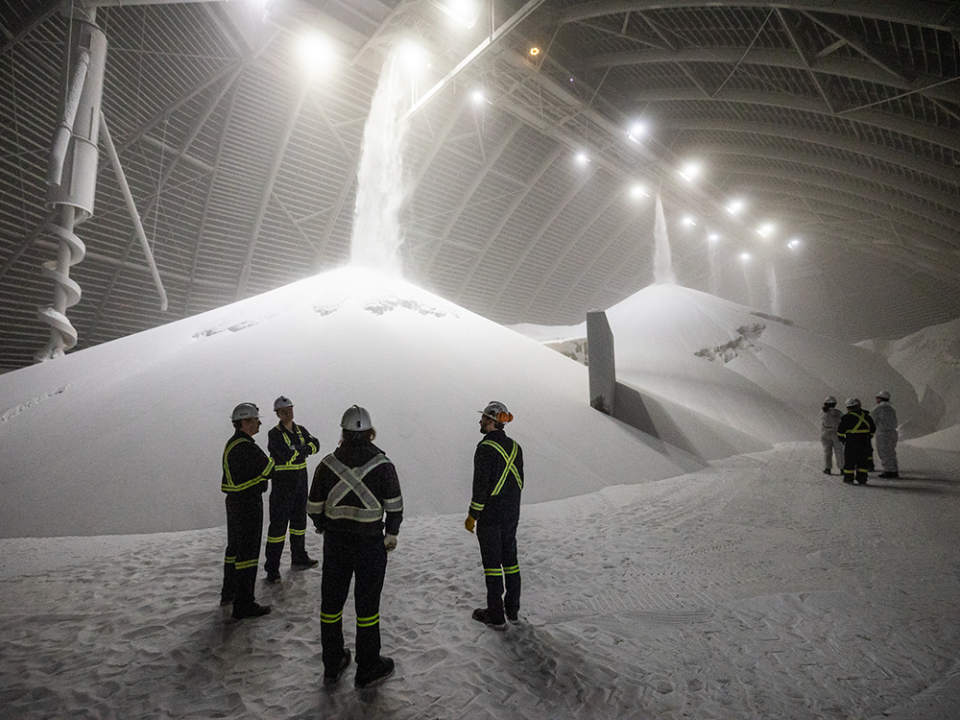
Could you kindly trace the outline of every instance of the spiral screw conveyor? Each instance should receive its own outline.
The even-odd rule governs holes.
[[[70,19],[62,80],[62,104],[59,121],[54,134],[47,177],[47,206],[56,212],[56,218],[46,226],[59,241],[58,258],[42,264],[41,275],[55,283],[53,305],[38,309],[38,318],[52,329],[47,346],[35,356],[38,362],[59,357],[77,344],[78,334],[65,312],[80,301],[82,293],[79,284],[69,276],[70,268],[83,260],[86,252],[85,245],[75,232],[76,227],[93,215],[98,171],[98,144],[101,131],[104,135],[108,153],[153,275],[161,300],[161,310],[167,310],[167,298],[147,239],[101,110],[101,104],[107,46],[106,36],[95,23],[97,0],[84,3],[77,1],[65,4],[63,11]]]

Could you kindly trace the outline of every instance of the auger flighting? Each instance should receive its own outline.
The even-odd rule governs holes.
[[[78,334],[65,312],[81,300],[81,288],[69,275],[71,267],[82,261],[86,253],[85,245],[73,230],[93,215],[97,182],[100,132],[104,134],[107,149],[161,298],[161,310],[167,310],[167,299],[148,243],[103,116],[101,106],[107,46],[106,36],[95,23],[96,9],[75,1],[65,4],[63,11],[69,18],[67,41],[62,79],[60,119],[54,133],[47,176],[46,206],[54,213],[46,228],[60,241],[57,259],[42,263],[41,274],[55,283],[53,305],[38,309],[38,316],[51,330],[48,344],[36,356],[38,362],[59,357],[77,344]]]

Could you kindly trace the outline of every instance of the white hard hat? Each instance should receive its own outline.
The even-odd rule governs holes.
[[[492,419],[496,422],[503,423],[507,423],[513,421],[513,416],[502,402],[496,401],[490,401],[484,409],[479,412],[483,415]]]
[[[364,431],[372,428],[372,421],[370,415],[366,409],[357,405],[353,405],[344,412],[341,422],[341,428],[352,431]]]
[[[834,396],[830,395],[824,400],[824,404],[831,404],[836,405],[837,401],[837,400]]]
[[[877,393],[876,397],[883,400],[888,401],[890,400],[890,395],[889,391],[883,390]]]
[[[253,403],[245,402],[237,405],[234,409],[231,416],[231,421],[237,421],[247,419],[259,418],[259,412],[258,407]]]
[[[849,408],[859,406],[861,403],[858,398],[848,398],[845,402],[845,407]]]
[[[274,411],[276,411],[284,408],[293,407],[292,401],[288,398],[282,395],[275,400],[274,405]]]

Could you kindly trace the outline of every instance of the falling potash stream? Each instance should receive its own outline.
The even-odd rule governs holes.
[[[775,269],[772,264],[768,266],[767,277],[769,294],[770,310],[774,315],[780,316],[780,304],[779,291]]]
[[[676,284],[676,277],[672,269],[672,260],[662,202],[659,193],[656,198],[655,209],[655,221],[654,236],[655,244],[654,267],[654,283],[659,284]]]
[[[408,123],[400,124],[400,119],[409,105],[410,98],[409,91],[404,92],[402,75],[395,55],[391,55],[384,64],[365,127],[359,168],[354,222],[351,239],[351,264],[399,274],[402,269],[400,250],[403,240],[399,217],[406,191],[404,180],[402,159]]]

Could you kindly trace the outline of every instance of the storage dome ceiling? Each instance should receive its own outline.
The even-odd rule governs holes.
[[[170,303],[164,311],[112,164],[101,154],[94,216],[75,227],[88,252],[69,272],[83,294],[68,314],[83,348],[217,307],[347,262],[363,130],[385,55],[401,39],[414,39],[429,53],[430,65],[409,89],[416,104],[404,153],[408,194],[402,210],[404,275],[418,284],[500,323],[575,324],[591,309],[608,307],[653,281],[655,197],[662,197],[678,282],[789,318],[812,329],[849,338],[896,337],[960,315],[960,3],[910,0],[783,0],[776,2],[497,0],[479,5],[472,28],[451,21],[442,0],[234,0],[230,2],[86,1],[108,42],[102,108]],[[29,365],[50,336],[36,309],[51,304],[53,284],[39,274],[42,263],[56,259],[61,240],[51,231],[45,177],[62,94],[69,7],[58,0],[1,0],[0,113],[0,371]],[[295,54],[297,38],[308,29],[321,32],[335,43],[338,60],[308,75]],[[735,199],[745,202],[739,215],[728,210]],[[775,228],[764,238],[756,229],[765,222]],[[685,178],[689,162],[699,167],[697,177]]]

